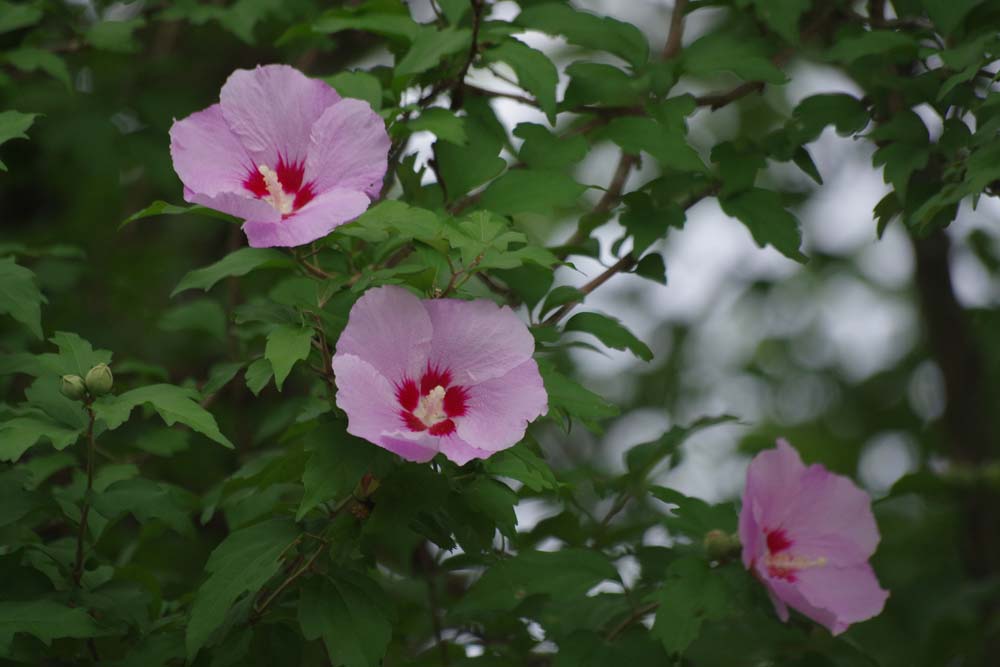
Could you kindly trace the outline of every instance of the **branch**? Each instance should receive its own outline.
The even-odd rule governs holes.
[[[661,56],[662,60],[668,60],[676,56],[681,49],[683,37],[685,12],[688,4],[688,0],[675,0],[674,7],[672,12],[668,37]]]
[[[86,437],[87,443],[87,484],[84,496],[77,539],[75,563],[72,574],[75,586],[79,587],[81,582],[84,569],[85,552],[84,545],[87,530],[90,505],[90,497],[92,492],[93,482],[95,442],[93,433],[95,420],[95,416],[89,400],[86,406],[89,418]]]
[[[472,23],[472,35],[468,55],[458,76],[456,77],[453,89],[451,108],[453,111],[461,108],[464,101],[465,78],[478,52],[478,39],[484,8],[484,0],[470,0],[473,14]]]
[[[633,166],[638,163],[638,157],[627,153],[623,152],[620,158],[614,174],[608,188],[592,210],[592,214],[599,215],[609,212],[621,199],[625,184]],[[571,252],[572,247],[581,244],[588,236],[580,227],[564,245],[563,251],[556,254],[563,258]]]

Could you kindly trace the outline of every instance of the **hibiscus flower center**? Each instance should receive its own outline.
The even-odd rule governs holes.
[[[799,571],[804,569],[824,566],[828,562],[825,557],[810,558],[794,555],[791,551],[793,544],[784,529],[766,531],[767,552],[763,560],[770,576],[790,582],[795,582]]]
[[[416,432],[426,431],[433,435],[441,436],[453,433],[456,427],[454,419],[466,415],[467,392],[465,388],[452,384],[451,371],[428,367],[418,382],[409,378],[404,379],[397,387],[397,399],[401,409],[399,414],[405,426],[410,430]]]
[[[285,218],[301,208],[315,197],[312,183],[303,184],[304,174],[304,165],[300,163],[287,163],[281,157],[274,169],[265,164],[258,165],[256,170],[250,170],[244,181],[244,187],[257,197],[268,203]]]

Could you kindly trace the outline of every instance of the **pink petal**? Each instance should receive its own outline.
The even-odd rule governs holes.
[[[205,206],[241,218],[258,220],[262,224],[281,223],[281,216],[271,205],[264,201],[256,198],[248,192],[246,194],[226,192],[211,196],[194,192],[185,187],[184,196],[185,201]]]
[[[828,628],[835,626],[837,622],[836,614],[829,610],[813,604],[806,599],[797,585],[781,579],[769,579],[766,574],[761,575],[766,584],[769,596],[779,617],[783,622],[787,622],[789,618],[788,606],[795,609],[806,616]]]
[[[801,476],[806,470],[796,450],[783,440],[779,440],[776,449],[762,451],[755,456],[748,467],[744,497],[744,504],[749,506],[754,515],[756,523],[763,529],[773,529],[781,526],[781,522],[798,499]]]
[[[504,375],[491,379],[468,388],[467,414],[456,420],[457,432],[460,438],[476,448],[492,453],[512,446],[521,440],[529,423],[547,411],[547,395],[536,362],[531,358]]]
[[[170,151],[174,168],[186,188],[205,196],[211,197],[221,193],[245,192],[243,183],[248,173],[255,169],[252,159],[226,122],[219,104],[215,104],[202,111],[196,112],[181,120],[174,122],[170,130]]]
[[[520,318],[508,307],[500,307],[488,300],[465,301],[452,299],[436,299],[425,302],[434,332],[430,353],[430,364],[449,369],[452,373],[454,383],[466,388],[506,374],[532,357],[534,349],[534,339]]]
[[[484,459],[489,457],[494,452],[476,448],[470,445],[454,434],[440,439],[440,451],[449,459],[458,465],[463,465],[474,459]]]
[[[387,158],[390,142],[383,120],[362,100],[344,99],[326,109],[313,127],[305,168],[305,182],[313,182],[319,192],[333,188],[341,188],[362,191],[374,198],[380,192],[387,167]]]
[[[850,567],[819,567],[805,569],[798,573],[797,587],[806,601],[814,607],[823,609],[833,615],[833,619],[817,620],[822,623],[835,635],[840,634],[851,624],[872,618],[881,612],[890,593],[881,588],[871,567],[866,562]]]
[[[741,544],[742,560],[746,569],[750,569],[753,562],[763,555],[762,530],[755,520],[752,508],[753,502],[745,489],[740,510],[738,531]]]
[[[328,85],[321,81],[310,78],[288,65],[268,65],[249,70],[236,70],[223,85],[220,95],[222,111],[230,128],[239,138],[257,164],[276,165],[280,156],[288,163],[302,163],[306,158],[313,126],[326,109],[340,100],[340,96]]]
[[[336,356],[353,355],[363,359],[393,383],[401,382],[404,377],[419,377],[425,367],[432,336],[431,322],[424,305],[419,298],[403,288],[387,285],[367,291],[352,307],[347,325],[337,343]],[[353,387],[348,391],[358,391]]]
[[[370,202],[367,196],[358,191],[335,189],[324,192],[310,201],[307,205],[285,218],[274,221],[265,221],[258,219],[248,220],[243,227],[251,247],[293,247],[309,243],[325,236],[335,228],[357,217],[367,209]]]
[[[396,402],[394,389],[387,379],[368,363],[353,355],[338,355],[333,358],[332,366],[335,373],[337,386],[336,403],[348,416],[348,433],[372,442],[407,459],[420,462],[430,460],[437,453],[438,439],[420,434],[404,434],[400,428],[399,408]]]

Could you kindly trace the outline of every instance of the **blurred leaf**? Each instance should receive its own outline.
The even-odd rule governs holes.
[[[118,396],[108,395],[97,400],[93,405],[96,416],[104,421],[109,429],[114,430],[127,421],[132,410],[137,406],[148,403],[154,408],[168,426],[180,422],[195,431],[228,448],[233,448],[233,444],[220,432],[213,416],[203,408],[194,400],[197,396],[197,392],[168,384],[155,384],[125,392]]]
[[[650,154],[664,166],[681,171],[705,171],[706,167],[697,152],[688,145],[685,134],[682,129],[665,126],[648,117],[629,116],[616,118],[610,122],[604,132],[605,136],[616,143],[627,153],[637,154],[644,151]]]
[[[669,654],[681,654],[698,637],[703,621],[725,617],[730,605],[727,588],[705,561],[685,556],[670,564],[663,586],[657,595],[659,606],[651,633],[660,640]]]
[[[12,139],[27,139],[28,135],[26,133],[33,123],[35,118],[40,114],[18,112],[18,111],[9,110],[0,112],[0,145]],[[0,160],[0,171],[7,171],[7,166]]]
[[[28,47],[23,47],[3,54],[6,60],[19,70],[27,72],[42,71],[64,84],[67,88],[71,87],[70,73],[63,59],[49,51],[41,49]],[[0,12],[4,11],[0,7]]]
[[[284,381],[297,361],[304,360],[309,356],[314,332],[312,328],[282,325],[275,328],[268,334],[264,355],[271,365],[274,375],[276,386],[280,392]]]
[[[294,266],[294,262],[285,254],[280,251],[269,248],[241,248],[215,263],[206,267],[191,271],[184,276],[171,294],[173,296],[187,289],[200,289],[207,291],[222,279],[229,277],[239,277],[247,274],[259,268],[284,268]]]
[[[39,22],[43,15],[41,2],[25,2],[21,1],[14,3],[4,0],[0,0],[0,34],[31,26]]]
[[[746,33],[735,34],[724,31],[710,31],[681,50],[681,66],[686,73],[696,76],[704,76],[727,71],[746,81],[761,81],[773,84],[784,84],[787,79],[784,73],[770,59],[770,47],[767,42],[754,35]]]
[[[349,667],[376,667],[380,665],[393,631],[390,601],[377,583],[362,574],[354,573],[348,577],[341,574],[315,578],[302,588],[298,609],[298,620],[304,637],[309,640],[322,638],[332,663]]]
[[[192,660],[216,629],[223,624],[227,611],[243,593],[258,591],[280,568],[279,558],[286,549],[299,535],[299,530],[291,520],[277,517],[233,532],[212,551],[205,568],[209,575],[195,595],[185,639],[188,661]]]
[[[133,33],[145,25],[145,20],[141,18],[126,20],[104,20],[94,24],[86,30],[85,38],[91,45],[99,49],[118,53],[127,54],[139,51],[140,46]]]
[[[631,352],[637,357],[645,361],[652,360],[653,354],[649,347],[635,336],[617,320],[609,316],[591,312],[581,312],[571,317],[565,326],[565,331],[580,331],[592,334],[609,347],[620,350],[627,350]]]
[[[570,378],[560,373],[550,363],[542,361],[538,364],[548,396],[550,409],[561,409],[571,416],[579,417],[584,420],[598,420],[617,415],[619,411],[617,407],[596,394],[586,389]]]
[[[471,31],[464,28],[447,28],[443,30],[437,30],[430,28],[422,28],[417,34],[409,51],[397,63],[395,70],[396,76],[404,76],[418,74],[437,66],[446,57],[467,50],[471,39]]]
[[[773,191],[754,188],[730,198],[720,198],[719,203],[726,214],[736,218],[745,224],[760,247],[771,245],[788,258],[801,263],[807,262],[807,257],[800,251],[801,237],[798,220],[784,208],[780,194]]]
[[[564,95],[563,105],[566,109],[571,110],[581,105],[590,104],[601,106],[628,106],[637,105],[642,99],[648,89],[647,83],[643,80],[634,79],[619,68],[607,64],[586,62],[575,62],[566,68],[566,73],[571,79]]]
[[[33,272],[17,264],[12,257],[0,258],[0,313],[6,313],[26,326],[39,339],[43,338],[41,323],[41,304],[48,302],[39,289]]]
[[[620,222],[633,238],[633,255],[640,255],[659,239],[665,238],[671,228],[682,228],[686,220],[686,213],[678,204],[671,202],[661,206],[655,199],[645,192],[636,191],[627,194],[623,199],[627,208],[619,217]],[[666,281],[663,276],[660,281]]]
[[[565,138],[558,137],[542,126],[534,123],[520,123],[513,131],[514,135],[525,140],[518,153],[519,159],[532,167],[542,169],[558,169],[567,167],[582,160],[586,156],[588,147],[586,139],[581,136]]]
[[[673,510],[673,516],[665,518],[664,522],[671,531],[687,535],[696,541],[702,539],[709,530],[722,530],[726,532],[734,532],[737,527],[737,516],[731,504],[711,505],[700,499],[686,496],[676,490],[660,486],[652,486],[649,490],[651,495],[664,502],[678,506]]]
[[[202,206],[197,205],[185,206],[177,206],[161,200],[157,200],[145,208],[133,214],[120,223],[119,228],[120,229],[133,222],[145,218],[160,215],[178,215],[192,213],[220,219],[231,222],[235,221],[235,218],[227,214]]]
[[[493,455],[485,461],[484,466],[487,472],[493,475],[508,477],[521,482],[536,492],[558,489],[558,482],[548,464],[524,444],[520,443],[511,448],[504,450]]]
[[[552,2],[525,8],[516,19],[516,23],[526,28],[554,35],[562,35],[571,43],[587,48],[603,50],[619,56],[636,68],[645,64],[649,56],[648,42],[642,32],[632,24],[574,9],[566,5]]]
[[[253,361],[247,368],[245,375],[245,379],[247,386],[256,397],[260,392],[273,377],[273,370],[269,361],[265,358],[260,358]]]
[[[345,71],[332,76],[326,77],[323,80],[334,88],[342,97],[362,100],[368,102],[376,112],[382,109],[382,99],[383,91],[381,83],[378,78],[364,71]]]
[[[827,53],[828,59],[850,64],[861,58],[879,55],[892,55],[894,60],[906,60],[915,56],[918,48],[918,42],[914,37],[904,32],[889,30],[868,30],[851,37],[840,38]]]
[[[27,450],[40,440],[49,440],[55,449],[61,450],[75,443],[82,433],[81,431],[56,421],[41,413],[14,417],[0,422],[0,460],[13,462],[18,460]]]
[[[675,454],[682,443],[693,434],[703,429],[720,424],[733,422],[737,418],[727,415],[712,417],[704,417],[687,426],[673,426],[661,436],[655,440],[639,444],[632,447],[625,453],[625,461],[631,483],[636,484],[640,483],[647,478],[655,466],[667,457]]]
[[[227,320],[226,315],[222,308],[215,300],[207,299],[198,299],[172,307],[163,313],[158,323],[159,328],[164,331],[173,332],[187,331],[204,333],[219,341],[225,341]]]
[[[412,41],[421,34],[422,28],[407,15],[373,13],[358,15],[347,15],[342,10],[336,9],[312,22],[312,30],[317,33],[332,34],[346,30],[359,30],[390,37],[397,37]]]
[[[423,110],[419,117],[407,123],[408,129],[413,132],[425,130],[431,132],[437,137],[461,146],[467,143],[464,120],[447,109],[436,107]]]
[[[143,478],[136,478],[113,483],[96,496],[93,503],[94,509],[110,521],[130,512],[141,524],[156,519],[160,520],[182,535],[194,536],[191,518],[197,504],[197,499],[193,494],[179,487]]]
[[[102,632],[84,608],[73,608],[50,600],[39,599],[23,601],[0,601],[0,654],[10,655],[11,643],[16,633],[26,633],[39,639],[48,647],[53,639],[66,638],[85,638],[99,636]]]
[[[558,73],[556,67],[546,55],[516,39],[511,38],[502,41],[499,45],[484,52],[483,57],[487,63],[504,62],[513,70],[519,85],[533,96],[540,107],[545,113],[550,123],[555,124],[556,116],[556,90],[558,82]]]
[[[572,207],[587,188],[577,182],[567,174],[557,171],[526,169],[510,170],[491,183],[483,193],[480,202],[481,206],[501,213],[511,215],[527,212],[547,213],[553,210]]]

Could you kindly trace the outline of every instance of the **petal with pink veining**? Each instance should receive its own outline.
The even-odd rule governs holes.
[[[335,188],[343,188],[361,191],[375,198],[380,191],[387,166],[387,157],[390,144],[384,121],[368,104],[359,100],[345,99],[326,109],[313,127],[305,167],[305,181],[314,183],[319,191]]]
[[[396,286],[384,286],[367,291],[352,307],[347,325],[337,343],[336,356],[347,354],[363,358],[385,377],[395,383],[402,381],[405,376],[418,377],[425,367],[432,336],[431,323],[423,302],[409,291]],[[340,390],[355,391],[338,384]]]
[[[245,193],[243,185],[247,173],[255,168],[251,158],[237,137],[230,129],[224,118],[219,104],[215,104],[202,111],[196,112],[181,120],[174,122],[169,132],[171,157],[175,170],[186,188],[209,197],[224,193]]]
[[[259,220],[266,224],[280,223],[281,217],[275,209],[265,202],[248,195],[240,193],[220,193],[214,196],[209,196],[184,188],[184,195],[185,201],[217,210],[239,218]]]
[[[467,415],[456,422],[458,435],[467,442],[476,443],[477,448],[492,452],[512,446],[523,438],[528,424],[547,411],[547,395],[536,363],[533,359],[529,359],[504,375],[473,386],[468,390]]]
[[[450,299],[436,299],[425,302],[435,333],[429,357],[431,364],[450,368],[455,384],[469,387],[502,376],[531,358],[534,350],[534,339],[519,317],[508,307],[500,307],[488,300],[465,301]]]
[[[305,162],[308,150],[313,126],[326,110],[342,98],[326,83],[306,76],[288,65],[268,65],[249,70],[236,70],[223,85],[220,95],[222,112],[232,132],[238,136],[241,142],[256,163],[274,167],[282,157],[287,164]]]
[[[366,195],[358,191],[335,189],[322,193],[296,212],[274,222],[251,219],[244,224],[243,229],[252,247],[292,247],[306,244],[326,236],[333,229],[357,217],[366,210],[370,202]]]

